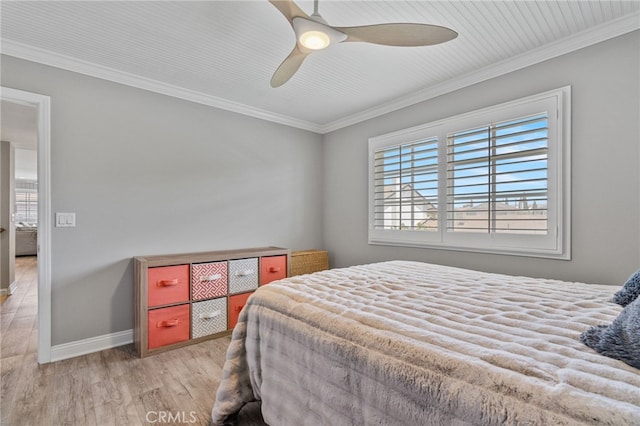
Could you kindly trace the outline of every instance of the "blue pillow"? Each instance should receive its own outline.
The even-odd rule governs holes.
[[[635,300],[640,294],[640,269],[632,275],[629,278],[622,288],[614,294],[612,301],[622,306],[626,306]]]
[[[620,360],[636,368],[640,368],[640,298],[635,298],[637,299],[625,307],[617,318],[609,325],[598,325],[590,328],[581,334],[580,338],[583,343],[605,356]]]

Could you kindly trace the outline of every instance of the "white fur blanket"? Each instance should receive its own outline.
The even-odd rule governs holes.
[[[640,371],[622,362],[598,354],[580,342],[578,335],[592,325],[610,323],[622,309],[609,301],[616,287],[507,276],[414,262],[396,261],[327,271],[283,280],[262,287],[250,298],[233,333],[211,420],[217,426],[247,402],[261,399],[263,416],[269,425],[464,425],[570,425],[575,424],[640,425]]]

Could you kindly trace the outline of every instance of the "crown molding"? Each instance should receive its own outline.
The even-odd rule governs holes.
[[[149,91],[232,112],[276,123],[317,133],[321,133],[321,126],[317,124],[246,105],[166,83],[75,58],[4,38],[2,42],[1,49],[2,54],[66,70]]]
[[[375,107],[326,124],[321,127],[321,133],[325,134],[346,127],[443,95],[529,66],[623,35],[631,32],[640,29],[640,11],[600,25],[557,41],[461,76],[396,99]]]
[[[275,113],[199,92],[161,82],[32,46],[7,39],[2,39],[2,54],[67,70],[177,98],[308,131],[324,134],[368,120],[442,95],[493,78],[587,47],[630,32],[640,29],[640,11],[630,14],[514,57],[396,99],[352,115],[324,124],[315,123]]]

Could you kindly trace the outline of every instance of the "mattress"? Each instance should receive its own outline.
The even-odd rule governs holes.
[[[497,424],[562,425],[585,424],[612,425],[640,425],[640,371],[618,360],[602,356],[581,343],[578,335],[593,325],[611,323],[622,309],[609,301],[617,287],[492,274],[417,262],[394,261],[332,270],[284,279],[259,288],[249,299],[234,330],[212,414],[212,424],[221,424],[250,401],[262,401],[262,415],[269,425],[492,425]]]

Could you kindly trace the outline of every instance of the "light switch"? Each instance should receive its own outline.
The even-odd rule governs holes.
[[[74,213],[63,213],[60,212],[56,213],[56,227],[75,227],[76,225],[76,214]]]

